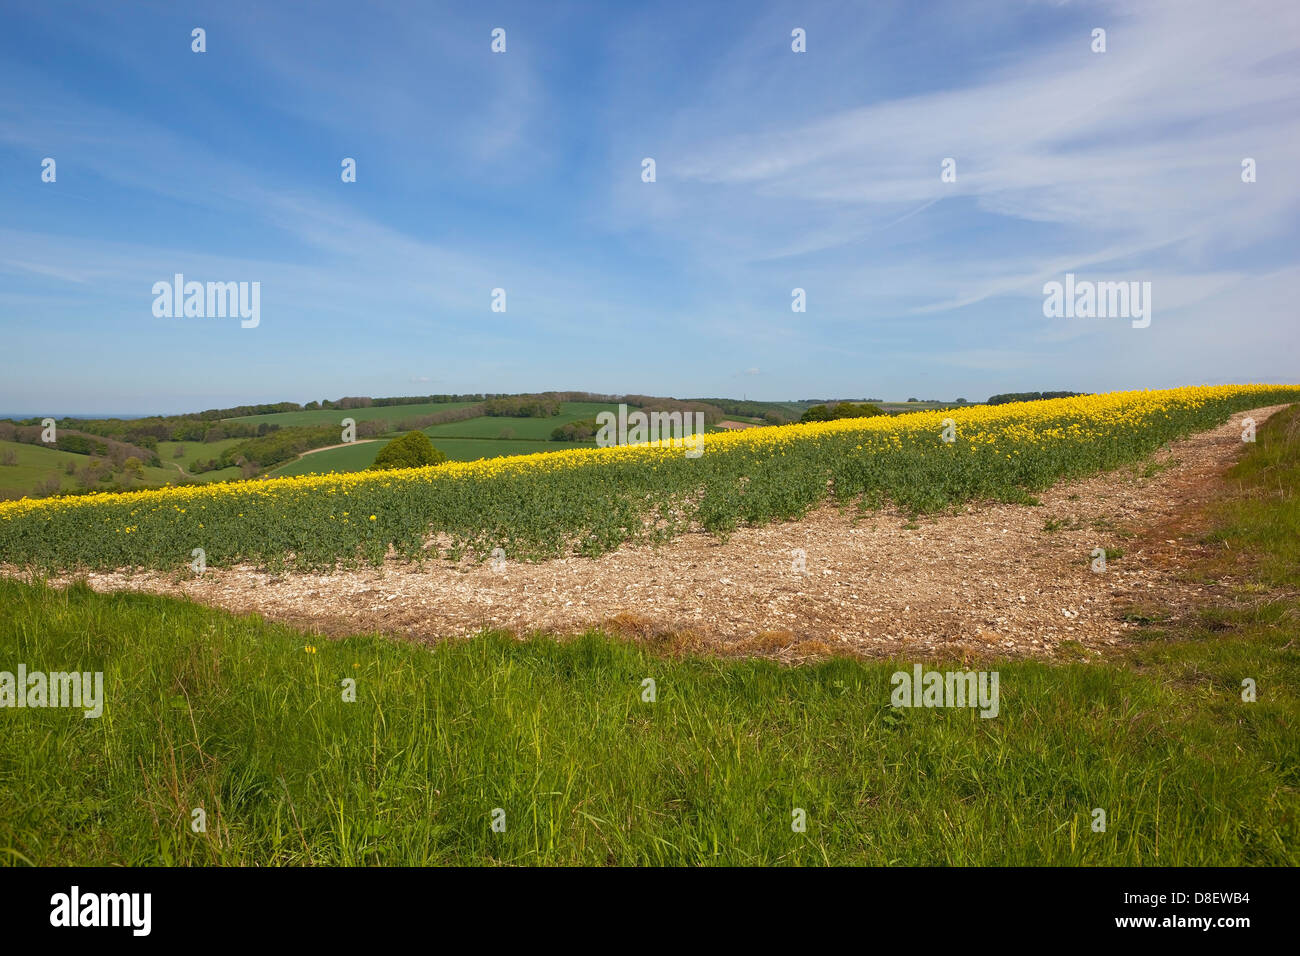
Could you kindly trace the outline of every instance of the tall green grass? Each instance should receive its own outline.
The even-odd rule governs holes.
[[[0,711],[0,851],[12,861],[42,864],[817,863],[1008,864],[1295,864],[1297,859],[1294,661],[1198,652],[1145,671],[1111,665],[1000,663],[1001,714],[985,720],[971,710],[893,710],[889,705],[891,665],[839,660],[791,669],[767,662],[659,658],[641,648],[591,634],[569,643],[490,636],[428,648],[370,636],[315,643],[289,629],[156,597],[68,592],[4,581],[1,585],[4,668],[105,670],[107,707],[99,721],[69,710]],[[1256,704],[1241,704],[1236,683],[1249,672],[1265,690]],[[208,833],[191,832],[191,812],[200,806],[208,813]],[[1089,829],[1093,807],[1108,811],[1106,833]],[[642,681],[656,679],[659,700],[642,703]],[[791,831],[793,808],[807,811],[807,832]],[[344,703],[341,681],[356,678],[357,702]],[[506,832],[491,832],[491,813],[506,811]]]

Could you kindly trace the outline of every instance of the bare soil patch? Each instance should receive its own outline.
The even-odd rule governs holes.
[[[1203,557],[1204,506],[1222,491],[1224,470],[1242,453],[1242,418],[1263,422],[1282,405],[1240,413],[1222,427],[1174,444],[1139,466],[1058,485],[1038,495],[1041,506],[978,504],[910,526],[901,514],[823,507],[803,520],[739,530],[724,541],[702,534],[687,534],[660,546],[626,547],[597,559],[571,557],[536,563],[435,563],[422,566],[402,563],[323,574],[271,574],[254,568],[210,569],[202,577],[185,580],[161,573],[89,573],[84,578],[97,590],[128,589],[181,596],[237,612],[252,612],[335,636],[374,630],[424,641],[472,635],[486,628],[571,635],[598,626],[669,650],[756,655],[791,660],[835,652],[876,657],[1043,657],[1102,651],[1124,644],[1152,607],[1175,619],[1214,599],[1218,586],[1185,573]],[[1093,548],[1122,549],[1101,574],[1090,570]],[[797,570],[796,552],[804,552],[804,570]]]

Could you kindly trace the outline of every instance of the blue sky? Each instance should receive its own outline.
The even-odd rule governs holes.
[[[263,401],[453,392],[567,389],[689,396],[947,398],[1032,389],[1102,390],[1238,381],[1297,381],[1300,201],[1300,5],[1288,2],[1051,3],[1027,2],[519,4],[323,3],[10,4],[0,37],[0,320],[5,329],[0,411],[30,413],[179,411]],[[1044,319],[1042,286],[1069,271],[1084,279],[1152,282],[1152,325],[1134,330],[1125,319]],[[261,325],[251,330],[230,319],[154,317],[152,286],[180,271],[188,280],[261,282]],[[357,183],[340,181],[342,157],[357,159]],[[1242,158],[1256,159],[1258,182],[1241,182]],[[944,157],[957,160],[957,182],[939,181]],[[192,28],[206,29],[207,53],[191,52]],[[807,312],[790,311],[792,288],[806,289]],[[656,159],[657,182],[641,182],[642,158]],[[491,290],[507,290],[507,312],[491,312]],[[41,182],[43,158],[57,160],[57,182]],[[791,51],[793,28],[806,30],[807,53]],[[506,53],[489,49],[495,27],[506,29]],[[1107,30],[1105,54],[1090,50],[1095,27]]]

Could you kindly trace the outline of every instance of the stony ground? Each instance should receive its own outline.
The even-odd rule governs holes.
[[[425,641],[472,634],[486,628],[571,634],[599,626],[673,649],[797,659],[834,652],[874,656],[1043,656],[1101,650],[1119,645],[1153,607],[1176,616],[1213,599],[1217,584],[1198,583],[1183,570],[1197,557],[1204,505],[1220,488],[1223,472],[1242,451],[1242,418],[1264,421],[1278,406],[1237,414],[1228,424],[1163,450],[1144,465],[1057,486],[1039,495],[1041,506],[984,504],[910,525],[901,514],[825,507],[801,521],[739,530],[724,541],[702,534],[685,535],[659,547],[627,547],[596,559],[574,557],[537,563],[388,565],[326,574],[272,575],[251,567],[212,569],[197,579],[152,573],[94,573],[84,576],[98,590],[130,589],[176,595],[239,612],[253,612],[334,635],[375,630]],[[1113,550],[1104,572],[1091,570],[1095,548]]]

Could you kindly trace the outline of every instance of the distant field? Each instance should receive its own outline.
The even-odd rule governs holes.
[[[229,420],[239,422],[277,424],[281,426],[337,424],[344,418],[349,417],[358,422],[374,420],[381,420],[393,423],[408,418],[467,407],[477,403],[467,402],[433,403],[348,409],[325,409],[240,417]]]
[[[437,437],[434,445],[453,461],[468,461],[494,457],[556,451],[572,448],[595,447],[594,443],[548,441],[467,439]],[[359,443],[309,454],[272,472],[275,477],[286,477],[316,473],[359,471],[368,467],[385,444],[385,439],[371,442]]]
[[[573,421],[595,418],[600,411],[610,411],[616,414],[619,406],[601,403],[566,402],[561,404],[561,414],[550,418],[481,417],[464,421],[432,426],[423,431],[436,441],[441,437],[483,439],[498,439],[504,429],[511,430],[513,439],[537,440],[546,441],[555,428]],[[526,449],[519,452],[501,452],[501,454],[526,453],[537,449]]]
[[[0,493],[31,495],[36,485],[56,476],[60,482],[60,490],[67,491],[78,489],[76,477],[65,474],[66,465],[70,462],[79,470],[90,462],[89,456],[18,442],[0,441],[0,454],[11,451],[16,454],[17,464],[13,466],[0,466]],[[168,467],[158,468],[145,467],[143,484],[159,485],[175,481],[180,477],[176,469]]]
[[[157,448],[160,459],[166,463],[175,462],[189,471],[196,461],[217,458],[227,449],[247,439],[232,438],[208,443],[196,441],[181,442],[159,441]],[[183,448],[184,454],[179,458],[174,457],[177,447]]]
[[[19,464],[12,466],[0,466],[0,491],[30,494],[36,485],[51,476],[59,477],[64,488],[76,487],[75,479],[64,474],[66,463],[71,461],[79,468],[85,465],[89,459],[85,456],[13,441],[0,441],[0,454],[15,452]]]
[[[276,477],[294,476],[315,473],[326,473],[331,471],[346,472],[363,470],[372,464],[379,451],[388,442],[382,439],[355,443],[308,454],[294,461],[289,462],[270,473]]]
[[[227,449],[247,439],[232,438],[208,443],[200,442],[158,442],[158,453],[166,468],[171,474],[173,481],[177,476],[176,469],[172,466],[177,463],[196,479],[205,482],[235,480],[241,478],[241,469],[234,467],[199,473],[191,473],[195,462],[199,460],[206,461],[218,457]],[[183,448],[185,454],[180,458],[173,457],[178,446]]]

